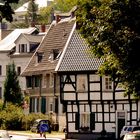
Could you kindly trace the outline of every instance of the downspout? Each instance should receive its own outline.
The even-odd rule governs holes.
[[[42,110],[41,109],[42,99],[41,101],[42,93],[42,75],[40,73],[39,78],[40,76],[39,87],[39,112],[43,113],[41,112]]]
[[[54,86],[54,91],[53,89],[54,98],[58,100],[58,96],[56,94],[56,73],[54,73],[54,84],[53,82]],[[58,123],[58,112],[56,113],[55,111],[56,115],[56,123]],[[55,103],[56,103],[56,102],[55,101]],[[56,106],[56,105],[55,104],[55,106]]]

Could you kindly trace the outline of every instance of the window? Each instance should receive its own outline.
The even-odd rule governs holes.
[[[110,77],[105,77],[105,89],[107,90],[111,90],[112,88],[112,81]]]
[[[80,115],[80,127],[83,128],[87,128],[88,127],[89,129],[90,125],[90,114],[88,113],[84,113]]]
[[[37,54],[37,63],[40,63],[42,60],[44,55],[45,54],[41,52],[37,52],[36,56]]]
[[[39,76],[35,76],[35,87],[39,87],[40,85],[40,77]]]
[[[30,101],[30,112],[39,112],[39,98],[34,97],[32,98],[31,96]]]
[[[82,132],[93,130],[95,130],[95,113],[94,112],[88,113],[90,112],[84,112],[80,114],[76,113],[76,115],[75,119],[76,117],[75,122],[75,129],[78,130],[78,129]]]
[[[30,44],[30,52],[34,52],[38,46],[40,44]]]
[[[0,75],[2,75],[2,66],[0,64]]]
[[[31,76],[27,76],[26,79],[26,84],[27,88],[32,87],[32,77]]]
[[[23,53],[27,52],[27,44],[19,44],[19,52]]]
[[[61,53],[58,49],[53,49],[50,54],[49,59],[51,61],[56,60],[60,57]]]
[[[17,75],[19,76],[21,73],[21,67],[17,67]]]

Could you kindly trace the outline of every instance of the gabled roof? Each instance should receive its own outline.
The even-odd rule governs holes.
[[[75,29],[68,45],[68,47],[67,45],[64,52],[63,50],[63,54],[62,54],[58,64],[55,70],[55,71],[62,72],[80,71],[97,71],[100,66],[103,62],[103,59],[101,59],[95,58],[87,42],[86,41],[76,29]]]
[[[73,20],[67,19],[69,20],[64,19],[66,20],[60,22],[56,24],[57,23],[52,23],[52,24],[46,35],[31,59],[28,65],[25,69],[23,73],[21,74],[24,76],[40,74],[44,71],[45,71],[53,70],[54,72],[56,66],[58,62],[58,59],[54,60],[53,61],[49,59],[53,50],[59,50],[59,52],[62,52],[64,47],[65,46],[67,42],[74,25],[75,21]],[[43,53],[43,57],[41,62],[37,63],[37,54],[40,54]]]
[[[0,51],[8,51],[12,49],[15,45],[16,38],[17,39],[20,35],[22,33],[31,34],[32,33],[37,29],[33,27],[29,27],[31,28],[21,29],[16,29],[7,36],[2,40],[0,42]]]
[[[42,39],[44,36],[44,34],[39,34],[35,35],[29,34],[24,33],[26,34],[23,33],[19,36],[24,36],[29,42],[36,43],[40,43]]]

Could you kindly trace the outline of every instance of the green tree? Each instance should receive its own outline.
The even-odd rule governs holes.
[[[38,6],[39,5],[35,4],[34,0],[30,0],[28,6],[27,13],[28,19],[31,19],[31,25],[34,26],[37,20],[37,18]]]
[[[53,6],[54,4],[54,9],[62,12],[69,12],[73,7],[73,6],[77,5],[78,0],[54,0]]]
[[[12,22],[13,19],[12,14],[14,14],[14,12],[12,8],[11,9],[11,4],[16,3],[18,3],[19,0],[1,0],[2,3],[4,3],[0,5],[0,21],[1,23],[3,19],[7,19],[5,20]]]
[[[7,102],[10,102],[14,104],[21,105],[23,99],[22,96],[21,89],[19,83],[18,77],[16,72],[15,69],[15,65],[13,62],[11,65],[10,63],[7,67],[7,72],[5,81],[4,86],[4,108]]]
[[[54,0],[54,2],[52,2],[49,6],[41,8],[39,12],[38,23],[45,24],[46,24],[50,23],[52,19],[50,18],[52,18],[52,14],[56,12],[57,11],[62,12],[60,13],[68,12],[75,6],[77,5],[77,1],[79,0]]]
[[[100,74],[109,74],[113,79],[117,79],[119,83],[122,82],[128,94],[132,94],[135,95],[140,93],[140,63],[139,58],[140,46],[139,48],[140,40],[140,0],[96,0],[92,1],[92,0],[87,1],[85,0],[80,0],[78,4],[77,19],[77,26],[82,34],[87,40],[90,45],[94,55],[105,60],[104,64],[103,64],[99,70]]]

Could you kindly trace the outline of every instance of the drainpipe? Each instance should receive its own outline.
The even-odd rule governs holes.
[[[40,73],[39,78],[40,76],[39,87],[39,112],[41,112],[41,108],[42,100],[41,102],[42,92],[42,75]]]
[[[56,99],[58,99],[58,96],[56,94],[56,73],[54,73],[54,88],[53,92],[55,100]],[[58,123],[58,112],[56,113],[55,111],[56,115],[56,123]]]

